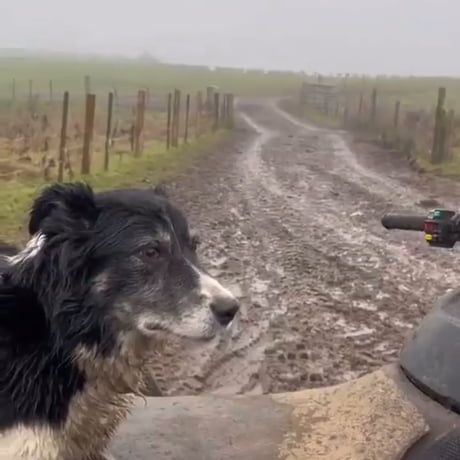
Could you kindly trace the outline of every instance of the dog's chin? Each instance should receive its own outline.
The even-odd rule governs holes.
[[[219,335],[216,327],[212,325],[196,330],[185,328],[181,329],[180,327],[168,327],[165,325],[160,324],[154,321],[145,320],[138,323],[138,330],[141,335],[152,340],[162,342],[176,339],[197,342],[208,342],[213,340]]]

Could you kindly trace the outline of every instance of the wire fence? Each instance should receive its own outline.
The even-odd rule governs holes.
[[[136,94],[119,94],[114,90],[105,95],[91,93],[89,78],[85,80],[86,94],[73,96],[67,90],[61,95],[54,94],[51,82],[48,94],[36,94],[30,89],[29,94],[19,98],[14,91],[8,100],[0,100],[0,180],[24,179],[41,177],[45,180],[71,180],[78,175],[86,175],[109,170],[114,161],[121,162],[127,156],[141,157],[145,149],[162,144],[168,149],[176,148],[185,143],[189,143],[211,131],[233,127],[234,94],[221,94],[213,86],[193,94],[183,94],[180,89],[175,89],[168,94],[152,92],[141,88]]]

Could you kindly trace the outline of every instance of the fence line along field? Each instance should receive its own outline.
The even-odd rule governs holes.
[[[305,80],[300,87],[299,97],[293,100],[287,101],[285,107],[300,116],[331,127],[344,128],[354,132],[359,139],[376,141],[384,147],[392,149],[405,155],[411,164],[420,171],[426,170],[454,176],[460,175],[460,120],[455,114],[460,112],[460,79],[397,78],[359,79],[351,77],[330,79],[318,78]],[[440,83],[446,86],[435,86]]]
[[[299,72],[270,72],[253,70],[162,64],[148,60],[79,58],[62,56],[36,56],[32,54],[22,57],[0,57],[0,181],[42,178],[46,180],[72,178],[82,173],[86,174],[106,170],[111,162],[121,164],[130,153],[137,155],[145,148],[150,149],[160,144],[176,147],[182,142],[190,142],[207,131],[221,128],[223,115],[232,118],[233,95],[285,95],[294,90],[303,79]],[[87,99],[88,94],[95,94],[94,121],[91,108]],[[68,91],[67,112],[63,118],[63,96]],[[217,98],[209,91],[202,91],[207,85],[212,85],[217,94]],[[181,88],[179,96],[173,88]],[[145,98],[139,107],[139,97]],[[173,114],[168,117],[168,106]],[[172,99],[168,105],[168,93]]]
[[[156,182],[166,180],[187,167],[196,156],[206,154],[225,134],[225,128],[232,128],[234,94],[256,96],[285,95],[294,92],[302,80],[302,74],[294,72],[268,72],[257,70],[229,69],[160,64],[144,60],[128,59],[98,59],[28,54],[21,57],[3,56],[0,49],[0,231],[2,238],[20,242],[27,209],[38,188],[50,180],[79,178],[84,173],[83,179],[99,189],[130,185],[143,181]]]
[[[0,110],[0,180],[39,178],[46,180],[72,180],[78,175],[88,175],[94,172],[108,171],[112,162],[122,163],[127,155],[140,157],[145,148],[150,149],[161,143],[168,148],[192,141],[209,131],[232,127],[234,96],[229,93],[220,94],[212,87],[207,88],[205,101],[201,90],[194,94],[183,94],[179,88],[168,94],[157,94],[144,89],[138,90],[136,95],[121,95],[113,91],[103,96],[94,94],[91,90],[91,80],[88,76],[84,78],[87,95],[74,96],[66,90],[63,95],[57,95],[50,89],[47,100],[43,100],[31,91],[25,99],[13,98]]]

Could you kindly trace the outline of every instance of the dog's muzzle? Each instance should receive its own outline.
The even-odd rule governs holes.
[[[207,303],[213,314],[217,322],[220,326],[227,327],[234,319],[240,309],[240,305],[238,301],[232,293],[221,285],[217,280],[205,273],[200,271],[200,293],[203,300]]]

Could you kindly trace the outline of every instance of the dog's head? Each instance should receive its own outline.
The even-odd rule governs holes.
[[[12,283],[29,289],[36,293],[44,309],[47,320],[60,341],[77,342],[110,352],[120,335],[135,334],[145,337],[155,337],[167,334],[197,340],[210,340],[231,323],[238,310],[238,304],[234,296],[200,267],[196,252],[196,240],[191,236],[185,216],[168,201],[167,197],[157,191],[136,189],[112,191],[95,195],[88,186],[80,184],[52,185],[44,190],[34,203],[31,213],[30,228],[34,235],[25,249],[10,259]]]

